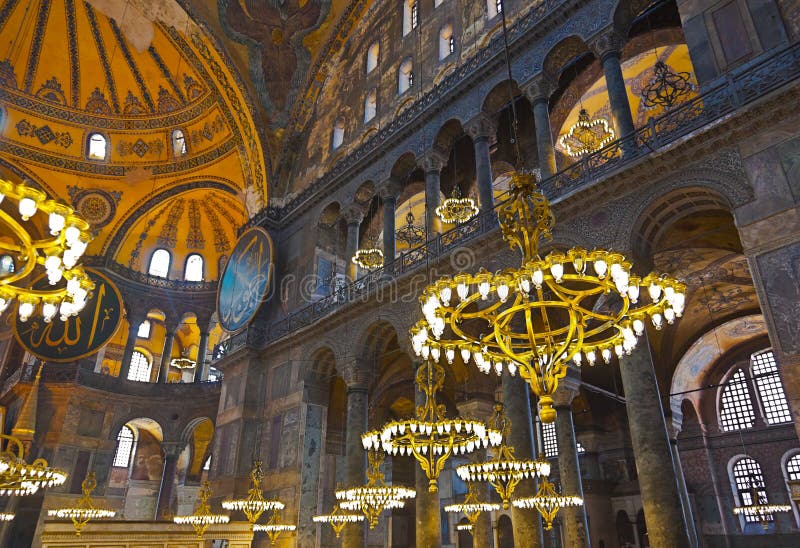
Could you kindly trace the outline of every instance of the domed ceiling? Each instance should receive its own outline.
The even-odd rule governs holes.
[[[6,0],[0,9],[0,175],[13,180],[29,179],[53,196],[75,207],[90,223],[95,236],[88,254],[109,254],[128,266],[131,252],[138,245],[141,254],[164,232],[173,203],[184,204],[176,223],[182,227],[199,226],[202,234],[167,237],[172,251],[179,255],[203,248],[210,264],[228,252],[220,233],[231,246],[241,222],[267,204],[267,169],[250,101],[231,61],[211,36],[173,0]],[[105,159],[89,158],[87,141],[92,133],[100,133],[107,141]],[[185,142],[185,153],[176,152],[173,131],[179,130]],[[164,212],[155,224],[144,222],[153,212]],[[204,241],[204,247],[189,244]]]

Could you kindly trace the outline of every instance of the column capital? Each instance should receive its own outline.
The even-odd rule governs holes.
[[[544,101],[548,101],[553,92],[555,91],[556,87],[555,83],[548,77],[544,73],[540,73],[521,87],[522,91],[529,100],[533,103]]]
[[[423,154],[419,162],[419,163],[423,170],[426,174],[433,172],[438,174],[447,162],[447,156],[445,152],[435,148]]]
[[[625,37],[621,35],[613,27],[609,27],[600,32],[590,39],[588,45],[592,52],[599,58],[601,62],[607,57],[613,55],[619,56],[625,44]]]
[[[161,443],[161,448],[164,453],[165,458],[178,458],[184,449],[186,444],[186,443],[181,441],[173,442],[169,442],[165,441]]]
[[[483,138],[484,139],[492,139],[496,137],[497,125],[495,121],[490,116],[483,112],[481,112],[467,122],[464,126],[466,133],[474,140]]]
[[[130,326],[134,326],[135,325],[138,329],[138,324],[144,321],[147,317],[147,310],[146,310],[139,306],[127,305],[126,303],[125,308],[126,318]]]
[[[165,319],[163,323],[165,327],[167,336],[174,335],[177,328],[180,322],[176,320],[169,317],[165,317]]]
[[[382,200],[397,199],[402,187],[401,183],[394,177],[389,177],[380,183],[377,188],[377,192]]]
[[[365,215],[363,207],[355,203],[351,203],[344,208],[341,212],[341,217],[345,220],[348,225],[355,224],[360,224],[363,220]]]
[[[370,374],[369,370],[357,361],[353,361],[342,368],[341,374],[342,378],[347,386],[347,391],[350,392],[367,391],[369,386]]]

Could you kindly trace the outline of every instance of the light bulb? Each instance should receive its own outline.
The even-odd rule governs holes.
[[[20,321],[25,322],[29,319],[32,314],[34,310],[34,304],[28,301],[23,301],[19,303],[18,312]]]
[[[482,300],[486,300],[490,291],[490,285],[488,281],[483,281],[478,284],[478,289]]]
[[[467,347],[462,347],[460,350],[461,357],[464,364],[467,364],[469,360],[471,355],[471,350]]]
[[[20,199],[18,207],[22,220],[26,221],[35,214],[37,210],[37,204],[33,199],[26,197]]]
[[[641,336],[643,334],[644,330],[644,323],[643,321],[639,319],[635,319],[634,321],[633,319],[633,329],[637,336]]]
[[[50,232],[52,236],[57,236],[65,226],[65,220],[64,216],[59,213],[51,212],[48,219]]]
[[[441,301],[445,306],[449,306],[449,302],[451,298],[452,294],[452,289],[448,286],[446,286],[441,289],[440,293],[440,297]]]
[[[637,303],[640,291],[639,285],[633,284],[635,285],[629,285],[627,289],[628,297],[631,303]]]
[[[509,287],[507,284],[503,283],[499,285],[498,285],[497,289],[498,297],[500,298],[501,302],[505,302],[507,300],[509,293]]]
[[[463,283],[459,283],[457,286],[457,291],[458,297],[462,300],[466,299],[468,295],[469,289],[468,285],[467,285]]]
[[[673,324],[675,317],[675,313],[673,309],[671,308],[666,308],[664,311],[664,318],[667,320],[668,324]]]
[[[538,269],[533,272],[532,276],[532,280],[534,284],[534,285],[537,289],[541,288],[542,282],[543,284],[544,275],[542,271]]]
[[[11,301],[11,299],[7,299],[0,297],[0,313],[4,312],[6,308],[7,308]],[[3,471],[1,470],[0,470],[1,473]]]
[[[604,279],[607,269],[607,263],[602,259],[597,259],[594,263],[594,269],[597,275],[600,279]]]
[[[657,330],[660,330],[662,326],[662,317],[660,313],[656,313],[652,315],[652,320],[653,324]]]
[[[564,270],[564,266],[560,263],[556,263],[550,266],[550,270],[556,282],[559,283],[561,282]]]
[[[70,269],[74,267],[77,263],[78,257],[70,248],[64,251],[62,260],[65,268]]]
[[[58,311],[58,307],[55,303],[51,302],[44,302],[43,305],[42,310],[45,323],[49,323],[51,321]]]
[[[649,295],[652,300],[655,301],[659,300],[662,290],[661,286],[655,283],[653,283],[649,286],[648,291]]]

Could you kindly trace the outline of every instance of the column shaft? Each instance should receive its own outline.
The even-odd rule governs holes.
[[[172,497],[178,458],[179,455],[168,452],[165,456],[164,464],[158,499],[155,520],[164,520],[168,519],[171,512],[170,506]]]
[[[493,177],[492,173],[489,140],[488,136],[484,135],[480,135],[473,139],[476,166],[477,186],[480,204],[480,208],[482,212],[488,211],[494,209],[493,182]]]
[[[396,237],[395,228],[396,206],[396,197],[392,196],[388,196],[384,198],[384,221],[383,242],[384,264],[387,265],[394,261],[396,252]]]
[[[175,334],[173,330],[175,329],[168,325],[166,327],[166,333],[165,342],[161,358],[161,361],[158,378],[158,383],[165,383],[167,382]]]
[[[539,97],[533,101],[533,109],[536,140],[539,163],[543,178],[547,178],[553,175],[557,172],[557,168],[554,145],[553,144],[549,113],[549,100],[545,97]]]
[[[428,238],[432,238],[436,234],[441,233],[441,223],[439,218],[436,213],[436,208],[441,204],[441,192],[440,179],[441,173],[440,169],[437,165],[436,167],[425,171],[426,192],[425,197],[426,211],[425,224]]]
[[[366,388],[358,387],[350,387],[347,391],[347,428],[346,433],[345,480],[346,486],[352,486],[363,485],[365,481],[366,461],[366,454],[361,443],[361,434],[367,429],[368,395]],[[364,522],[345,525],[342,535],[342,546],[346,548],[362,548],[365,544],[365,529]]]
[[[650,545],[654,548],[670,548],[690,545],[681,502],[659,391],[656,381],[648,340],[645,334],[630,356],[623,359],[620,369],[626,400],[626,408],[638,474],[638,478]]]
[[[530,390],[527,383],[518,376],[512,377],[504,370],[502,384],[504,409],[511,422],[511,430],[506,442],[514,448],[516,458],[522,459],[535,459],[533,443],[532,420],[530,401]],[[515,548],[539,548],[543,546],[542,527],[539,515],[535,510],[521,509],[512,506],[511,511]],[[536,494],[536,485],[534,481],[524,480],[515,489],[514,498],[531,497]]]
[[[135,319],[130,318],[129,321],[128,335],[120,364],[120,368],[118,378],[127,379],[130,367],[130,364],[136,343],[139,324]]]
[[[417,494],[415,498],[415,516],[416,526],[415,530],[416,546],[420,548],[440,548],[442,543],[441,534],[441,519],[440,496],[438,491],[433,493],[429,492],[429,480],[419,464],[414,460],[415,472],[415,487]],[[425,404],[425,394],[416,387],[415,392],[415,406],[421,406]]]
[[[614,121],[614,127],[617,138],[623,138],[633,133],[635,129],[626,87],[620,64],[620,54],[617,50],[604,53],[601,60],[606,80],[610,106]],[[623,144],[623,150],[627,152],[635,146],[631,140]]]
[[[583,498],[583,493],[579,459],[577,451],[572,412],[571,406],[557,406],[556,428],[558,448],[558,457],[559,477],[563,493],[567,495],[576,495]],[[565,544],[570,547],[581,548],[591,546],[588,531],[585,506],[563,508],[562,522],[564,526]]]
[[[209,372],[209,364],[206,363],[206,359],[209,333],[205,331],[201,331],[200,334],[195,370],[195,382],[201,382],[207,380]]]

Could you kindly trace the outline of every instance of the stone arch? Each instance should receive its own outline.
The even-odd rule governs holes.
[[[122,428],[130,423],[134,424],[138,428],[138,424],[149,424],[153,427],[148,429],[151,429],[156,437],[163,441],[165,435],[165,431],[158,420],[144,416],[140,413],[132,412],[114,422],[109,432],[109,439],[116,440],[119,433]]]
[[[354,201],[360,204],[365,204],[369,202],[376,194],[376,190],[375,183],[371,180],[366,180],[359,185],[352,197]]]
[[[390,171],[390,176],[394,178],[399,182],[404,183],[412,172],[417,169],[418,161],[413,152],[408,151],[401,154],[394,162]]]
[[[612,19],[615,32],[620,36],[627,37],[635,19],[647,9],[652,4],[651,0],[619,0],[614,9]]]
[[[552,46],[544,56],[542,62],[542,70],[545,76],[553,82],[557,82],[562,71],[576,59],[586,54],[591,54],[591,50],[584,39],[576,34],[565,37]]]
[[[433,143],[434,148],[443,151],[449,151],[457,139],[458,139],[464,134],[463,126],[460,120],[456,118],[449,118],[439,129]]]
[[[482,111],[490,115],[496,115],[502,109],[508,105],[510,100],[510,94],[515,98],[522,96],[522,93],[516,80],[510,80],[511,90],[509,90],[509,80],[505,79],[496,84],[484,97],[481,107]]]
[[[190,421],[184,429],[181,436],[182,452],[179,462],[179,470],[185,473],[187,479],[199,480],[206,460],[211,455],[212,443],[215,432],[214,420],[207,417],[196,417]]]

